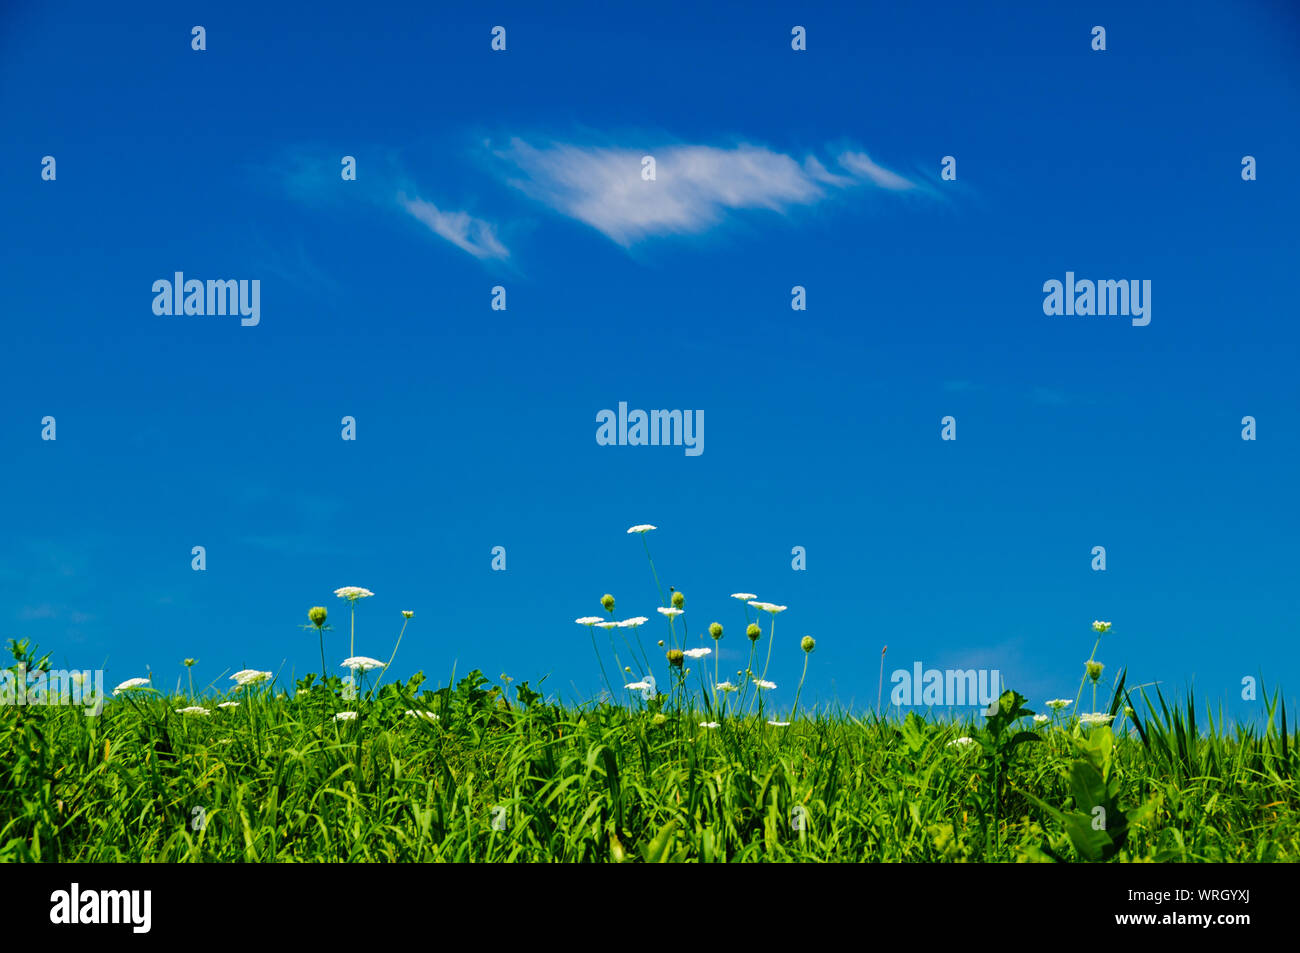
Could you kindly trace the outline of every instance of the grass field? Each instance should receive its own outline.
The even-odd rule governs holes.
[[[265,679],[203,701],[144,688],[125,689],[94,718],[71,706],[0,708],[0,861],[1047,861],[1053,860],[1284,861],[1300,860],[1300,802],[1296,789],[1297,751],[1280,706],[1271,703],[1267,728],[1224,731],[1220,724],[1195,717],[1193,703],[1169,709],[1158,696],[1144,718],[1127,716],[1120,691],[1110,701],[1116,724],[1085,727],[1062,712],[1036,724],[1014,692],[1004,693],[997,715],[960,723],[814,712],[779,728],[758,714],[721,714],[680,688],[638,704],[565,706],[546,702],[525,684],[503,690],[475,672],[432,691],[419,678],[353,691],[338,678],[305,678],[292,698]]]
[[[607,689],[594,701],[564,704],[506,676],[495,686],[477,670],[432,689],[419,674],[403,682],[387,679],[412,617],[406,610],[388,662],[355,654],[358,604],[373,594],[356,586],[335,590],[349,614],[347,679],[328,674],[326,608],[313,607],[303,628],[319,642],[321,670],[282,688],[270,671],[236,671],[228,688],[195,690],[188,658],[186,691],[163,692],[143,676],[119,684],[100,712],[70,704],[85,687],[71,673],[56,673],[29,642],[10,640],[13,667],[0,671],[6,697],[35,674],[46,684],[45,704],[5,697],[0,715],[0,861],[298,861],[706,861],[1300,861],[1300,759],[1279,691],[1266,698],[1263,724],[1231,726],[1208,710],[1198,721],[1194,698],[1172,703],[1141,685],[1128,690],[1123,670],[1102,691],[1099,651],[1112,626],[1101,621],[1075,697],[1033,705],[1010,689],[960,721],[886,708],[882,714],[798,707],[816,640],[775,635],[782,606],[733,593],[744,609],[749,664],[724,681],[712,647],[686,647],[683,593],[662,587],[647,545],[666,635],[647,653],[641,616],[616,621],[613,595],[598,600],[605,615],[580,617]],[[770,710],[767,674],[776,644],[802,655],[803,672],[789,712]],[[720,648],[724,628],[714,622],[696,638]],[[644,538],[653,525],[628,529]]]

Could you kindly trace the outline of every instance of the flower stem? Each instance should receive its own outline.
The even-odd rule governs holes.
[[[775,621],[776,615],[773,614],[769,632],[769,647],[762,677],[763,680],[766,680],[769,667],[772,647],[774,640]]]
[[[809,658],[809,654],[805,653],[803,670],[794,701],[794,706],[790,718],[793,725],[798,707],[799,699],[804,681],[806,676]]]
[[[1087,664],[1085,664],[1085,673],[1078,690],[1074,707],[1072,714],[1077,714],[1078,705],[1082,695],[1082,691],[1088,677],[1087,668]],[[1095,659],[1095,654],[1100,644],[1101,639],[1100,634],[1088,659],[1089,664]],[[1095,709],[1095,684],[1094,686],[1094,711]]]
[[[592,640],[593,650],[596,655],[601,672],[610,694],[611,703],[615,696],[612,689],[612,685],[609,681],[598,649],[594,634],[594,626],[588,625],[589,632]]]
[[[377,679],[375,686],[376,692],[384,674],[386,673],[388,667],[392,664],[408,623],[410,619],[404,619],[403,625],[391,656],[389,662],[385,665]]]
[[[668,604],[664,597],[662,587],[660,583],[654,563],[649,551],[645,533],[641,533],[644,548],[652,570],[657,588],[660,594],[662,602],[666,608]]]

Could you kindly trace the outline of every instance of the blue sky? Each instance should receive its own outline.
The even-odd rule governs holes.
[[[600,688],[586,631],[572,622],[615,593],[619,616],[652,615],[659,599],[632,524],[646,522],[662,581],[686,593],[690,642],[721,620],[724,673],[744,662],[740,590],[783,605],[772,672],[778,705],[792,702],[805,633],[818,639],[804,699],[874,705],[881,644],[889,644],[886,668],[994,668],[1035,703],[1076,689],[1096,618],[1115,623],[1098,654],[1108,670],[1222,702],[1236,718],[1261,710],[1239,698],[1242,677],[1300,685],[1295,540],[1300,534],[1296,292],[1300,51],[1295,10],[1281,3],[998,5],[655,4],[654,8],[445,4],[400,13],[326,2],[291,12],[246,3],[142,5],[127,22],[98,5],[11,2],[0,16],[0,204],[4,213],[5,346],[0,353],[0,443],[8,508],[0,529],[0,632],[33,639],[65,666],[106,667],[109,684],[150,671],[169,686],[194,656],[198,683],[245,666],[302,674],[320,667],[315,639],[299,630],[313,604],[332,611],[331,665],[347,655],[342,585],[373,589],[358,611],[358,653],[388,658],[404,608],[416,611],[395,668],[507,674],[572,698]],[[706,448],[598,446],[595,415],[617,405],[703,410]],[[198,279],[259,279],[261,319],[154,315],[152,284],[179,271]],[[1151,280],[1151,321],[1043,314],[1044,281],[1078,278]],[[640,156],[657,157],[657,180],[641,181]],[[807,27],[807,51],[790,50],[793,25]],[[939,440],[943,416],[957,418],[957,441]],[[507,27],[507,51],[489,49],[494,25]],[[790,309],[792,286],[807,288],[807,311]],[[1242,416],[1257,418],[1258,440],[1241,440]],[[340,179],[342,156],[357,158],[357,180]],[[192,546],[206,547],[207,571],[191,570]],[[1092,26],[1107,28],[1107,50],[1091,50]],[[1244,155],[1257,158],[1258,180],[1241,180]],[[507,311],[489,308],[495,285],[507,288]],[[357,441],[340,439],[343,416],[356,417]],[[1107,571],[1090,569],[1095,545],[1107,547]],[[496,545],[507,547],[507,571],[490,570]],[[807,571],[791,569],[793,546],[807,548]],[[943,156],[956,157],[957,180],[940,179]],[[193,25],[205,26],[207,50],[191,50]],[[57,440],[40,439],[44,416],[56,417]],[[41,180],[43,156],[56,157],[57,179]]]

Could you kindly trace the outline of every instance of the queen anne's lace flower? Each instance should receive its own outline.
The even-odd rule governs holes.
[[[336,596],[347,599],[354,602],[359,599],[373,596],[374,592],[361,587],[349,586],[337,589],[333,592]]]
[[[230,676],[231,680],[235,681],[238,687],[248,687],[272,679],[272,673],[268,671],[250,670],[242,670]]]

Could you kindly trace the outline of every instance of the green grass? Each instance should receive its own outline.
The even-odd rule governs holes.
[[[722,716],[717,730],[698,726],[711,718],[680,685],[647,704],[564,706],[548,702],[527,686],[496,688],[477,673],[432,691],[418,677],[345,701],[339,680],[304,679],[308,691],[287,698],[270,683],[229,694],[239,708],[149,690],[123,693],[93,719],[69,707],[0,707],[0,861],[1020,861],[1025,860],[1300,861],[1300,820],[1296,744],[1281,706],[1270,701],[1266,726],[1225,728],[1223,719],[1197,719],[1192,698],[1178,704],[1113,691],[1114,726],[1085,729],[1066,716],[1036,727],[1013,692],[1004,695],[999,716],[956,722],[803,713],[787,728],[773,728],[759,715]],[[209,708],[209,716],[176,714],[191,703]],[[406,715],[407,708],[431,711],[436,722]],[[359,712],[354,722],[334,719],[343,709]],[[1146,714],[1128,718],[1121,710],[1132,703]]]

